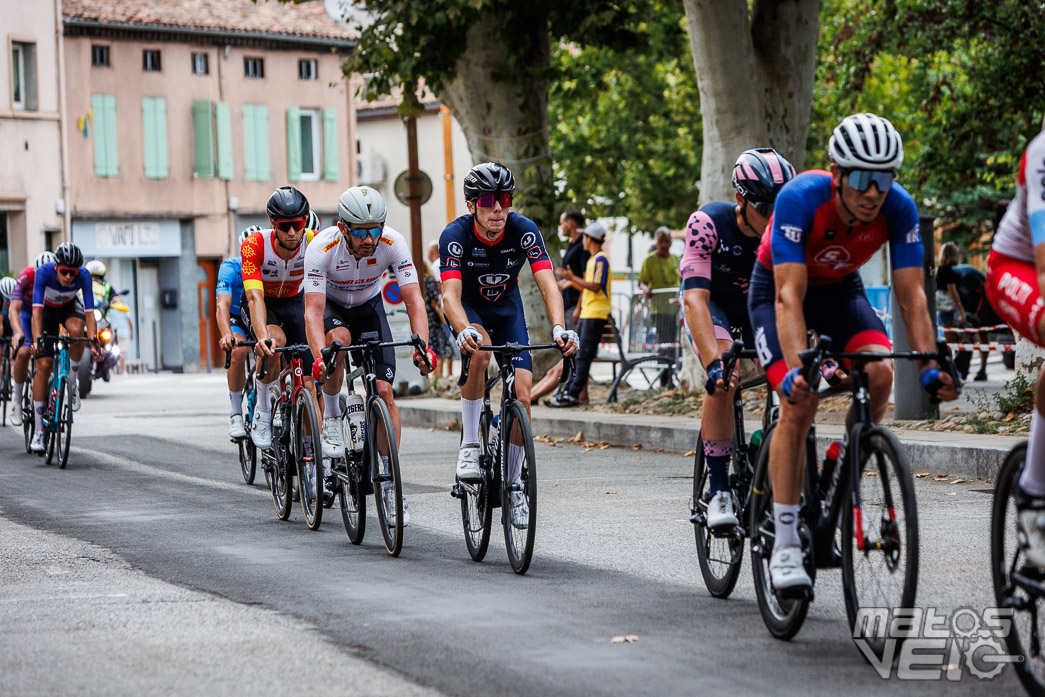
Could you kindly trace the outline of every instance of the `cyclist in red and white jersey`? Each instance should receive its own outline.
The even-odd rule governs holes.
[[[1017,332],[1037,346],[1045,348],[1045,224],[1045,132],[1031,141],[1020,162],[1017,174],[1017,193],[998,227],[988,261],[986,285],[988,299],[1001,318]],[[1016,502],[1021,543],[1029,561],[1045,568],[1045,415],[1045,371],[1039,375],[1035,391],[1035,400],[1025,466],[1018,483]]]
[[[54,253],[45,250],[37,256],[33,265],[25,268],[17,276],[15,289],[11,296],[8,314],[13,331],[12,346],[16,351],[12,368],[12,380],[13,394],[20,400],[28,377],[30,356],[30,345],[32,341],[32,304],[36,269],[55,261]],[[20,408],[12,411],[11,419],[14,426],[22,426],[22,413]]]

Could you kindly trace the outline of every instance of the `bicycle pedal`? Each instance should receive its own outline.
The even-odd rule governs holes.
[[[706,528],[706,518],[703,514],[696,510],[691,516],[689,520],[692,524],[701,526]]]
[[[465,494],[461,489],[459,484],[455,484],[450,491],[450,495],[455,498],[464,498]]]
[[[812,602],[814,598],[814,591],[812,587],[796,587],[785,589],[774,589],[774,593],[780,598],[784,600],[797,601],[795,600]]]

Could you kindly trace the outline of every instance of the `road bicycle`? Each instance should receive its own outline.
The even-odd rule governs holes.
[[[237,446],[239,462],[242,475],[246,484],[252,485],[256,477],[257,450],[250,436],[254,407],[256,403],[256,394],[255,363],[252,352],[248,352],[246,356],[246,378],[242,394],[242,406],[241,411],[244,424],[245,436],[231,439]],[[256,346],[257,340],[246,340],[238,341],[233,338],[233,347],[251,347]],[[231,367],[232,350],[226,351],[225,367],[226,371]]]
[[[24,446],[27,454],[32,454],[31,443],[35,434],[35,417],[32,390],[35,378],[36,367],[35,366],[35,356],[30,356],[28,367],[28,372],[26,381],[23,386],[22,393],[18,398],[22,412],[22,426],[24,438]]]
[[[350,400],[342,415],[347,447],[344,457],[333,459],[327,478],[328,488],[339,498],[342,517],[349,540],[357,545],[363,541],[366,527],[366,496],[375,492],[375,506],[384,544],[389,555],[399,556],[403,543],[403,499],[400,466],[395,433],[388,406],[378,392],[376,354],[384,349],[412,345],[419,356],[427,357],[425,342],[413,333],[408,341],[381,342],[379,332],[367,332],[360,335],[359,343],[343,346],[337,341],[321,351],[328,378],[332,375],[338,352],[352,352],[357,369],[344,375],[349,394],[354,395],[354,379],[361,379],[364,391],[362,420]]]
[[[851,392],[855,416],[847,427],[837,462],[825,460],[822,471],[817,468],[815,426],[807,433],[804,451],[806,474],[801,502],[799,528],[805,568],[814,583],[818,569],[840,567],[846,612],[854,637],[880,660],[890,639],[880,625],[860,619],[861,608],[913,608],[917,585],[919,555],[917,509],[913,480],[903,447],[889,430],[873,423],[866,368],[868,363],[890,359],[933,360],[960,385],[946,342],[938,341],[937,352],[900,352],[882,353],[833,351],[831,338],[822,335],[814,347],[801,353],[802,373],[809,385],[818,385],[822,365],[827,359],[851,361],[847,382],[820,394]],[[778,591],[773,588],[768,567],[775,539],[772,487],[769,476],[769,455],[776,422],[765,431],[756,464],[750,508],[749,536],[757,602],[765,624],[774,637],[788,640],[800,630],[814,596],[812,588]]]
[[[1045,696],[1045,657],[1042,652],[1042,623],[1045,618],[1045,571],[1027,560],[1017,536],[1017,519],[1015,503],[1018,482],[1026,463],[1027,443],[1023,442],[1012,449],[1006,457],[997,476],[993,499],[991,522],[991,565],[996,607],[1012,611],[1011,628],[1005,636],[1009,655],[1020,657],[1015,663],[1017,674],[1028,693],[1037,697]]]
[[[70,371],[69,344],[76,342],[93,343],[93,340],[83,337],[53,336],[41,335],[37,346],[42,347],[51,342],[56,349],[48,389],[48,398],[42,420],[46,463],[51,465],[57,453],[60,470],[67,466],[73,420],[73,413],[68,378]]]
[[[278,518],[285,521],[289,518],[294,496],[294,479],[296,475],[302,511],[308,528],[316,531],[322,523],[323,471],[321,438],[315,399],[305,386],[302,355],[310,351],[307,345],[301,344],[272,349],[277,355],[290,354],[288,365],[281,371],[270,394],[272,445],[262,452],[262,464]],[[256,379],[261,380],[267,375],[267,356],[262,359]]]
[[[478,435],[480,454],[479,460],[481,475],[479,481],[464,481],[457,478],[450,494],[461,501],[462,520],[468,552],[474,561],[482,561],[488,549],[494,508],[501,508],[501,519],[509,561],[515,574],[525,574],[532,560],[537,514],[537,472],[530,421],[525,406],[516,397],[514,357],[526,351],[560,349],[559,344],[523,345],[511,343],[495,346],[480,346],[478,350],[495,352],[499,371],[486,380]],[[490,393],[498,383],[502,384],[501,400],[496,423],[491,407]],[[565,366],[559,381],[560,385],[569,381],[574,371],[574,358],[564,356]],[[524,526],[513,520],[512,508],[525,505],[529,508]],[[462,357],[462,371],[457,385],[463,386],[468,378],[471,354]],[[518,446],[521,460],[513,473],[510,461],[510,445]]]
[[[693,523],[699,565],[707,589],[713,597],[726,598],[732,593],[740,574],[747,531],[744,521],[748,520],[752,495],[751,484],[762,435],[773,419],[773,391],[767,390],[762,430],[754,433],[750,443],[745,432],[743,392],[767,385],[767,379],[763,373],[738,384],[733,396],[734,428],[732,443],[729,489],[740,524],[721,528],[708,528],[707,523],[707,510],[712,497],[709,485],[702,435],[698,435],[694,463],[690,521]],[[733,345],[722,354],[723,376],[731,376],[740,358],[758,358],[754,350],[746,350],[742,340],[735,339]]]
[[[7,426],[7,419],[8,405],[12,400],[12,376],[11,341],[10,337],[0,338],[0,426]],[[13,408],[19,408],[21,405],[17,405]]]

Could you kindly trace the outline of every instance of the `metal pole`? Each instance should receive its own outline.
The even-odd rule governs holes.
[[[895,418],[906,420],[922,420],[938,416],[938,407],[931,404],[928,395],[920,385],[918,362],[909,360],[896,360],[894,364],[894,378]],[[933,228],[934,217],[921,215],[919,230],[924,250],[923,257],[924,279],[928,310],[933,330],[933,335],[936,336],[935,281],[934,271],[935,247]],[[890,293],[894,347],[898,351],[910,351],[911,347],[894,287]]]
[[[422,239],[420,176],[419,171],[417,147],[417,133],[416,120],[413,116],[405,120],[407,135],[408,159],[408,172],[407,176],[408,192],[407,198],[410,209],[411,239],[411,250],[414,261],[423,260]]]

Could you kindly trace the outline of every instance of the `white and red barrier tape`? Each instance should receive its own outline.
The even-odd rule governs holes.
[[[1013,352],[1017,349],[1014,344],[1000,344],[996,343],[980,344],[948,343],[948,347],[953,351],[990,351]]]

